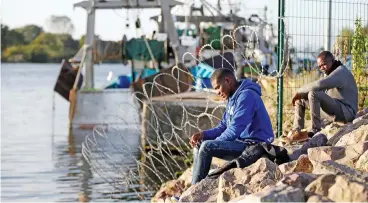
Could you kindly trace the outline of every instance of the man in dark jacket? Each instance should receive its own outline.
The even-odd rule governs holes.
[[[292,100],[293,107],[295,105],[294,129],[288,135],[287,140],[292,141],[303,141],[308,139],[321,130],[322,126],[323,126],[322,119],[341,122],[345,123],[353,121],[358,109],[358,91],[356,82],[351,72],[339,61],[335,60],[333,54],[327,51],[324,51],[319,54],[317,62],[321,71],[324,72],[326,77],[308,84],[300,88],[294,96]],[[306,108],[310,109],[312,121],[312,128],[309,132],[303,131],[305,111]]]
[[[190,144],[194,147],[194,163],[192,184],[194,184],[200,181],[206,177],[209,171],[212,159],[214,157],[230,160],[239,157],[247,146],[260,142],[269,143],[273,142],[274,136],[270,119],[263,102],[261,98],[261,88],[258,84],[248,80],[237,81],[231,70],[222,68],[215,71],[211,77],[211,84],[219,96],[228,101],[226,110],[221,121],[217,127],[207,130],[199,132],[193,135],[190,140]]]

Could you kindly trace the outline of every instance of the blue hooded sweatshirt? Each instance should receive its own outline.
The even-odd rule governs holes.
[[[248,80],[242,80],[240,85],[233,95],[229,98],[226,110],[220,123],[217,127],[204,131],[204,140],[233,141],[237,139],[240,140],[248,140],[258,142],[272,143],[274,139],[274,135],[269,115],[261,98],[261,88],[258,84]]]

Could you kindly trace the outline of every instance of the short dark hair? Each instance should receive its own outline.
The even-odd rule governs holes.
[[[334,59],[334,57],[332,53],[328,51],[322,51],[318,56],[318,58],[322,58],[327,59],[327,58],[332,59]]]
[[[216,69],[213,73],[210,79],[212,81],[218,80],[217,81],[219,82],[223,80],[226,76],[231,77],[234,79],[236,79],[234,74],[230,69],[224,68],[218,68],[220,69]]]

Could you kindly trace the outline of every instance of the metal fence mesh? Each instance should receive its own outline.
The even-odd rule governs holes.
[[[279,35],[284,36],[288,44],[286,48],[288,49],[288,64],[285,70],[283,81],[283,103],[282,107],[283,119],[282,133],[284,134],[291,129],[294,111],[291,104],[291,99],[298,88],[324,76],[319,70],[317,63],[317,57],[320,52],[324,50],[329,50],[344,64],[355,74],[352,63],[352,55],[353,37],[356,30],[356,20],[360,18],[362,24],[365,36],[368,36],[368,0],[285,0],[284,5],[285,12],[284,17],[280,16],[283,20],[285,27],[284,33],[279,28]],[[357,80],[359,91],[359,107],[367,106],[368,81],[366,73]],[[362,55],[366,56],[365,61],[367,65],[368,48],[363,51]],[[366,47],[368,43],[368,37],[365,38]],[[307,113],[307,120],[309,119]]]

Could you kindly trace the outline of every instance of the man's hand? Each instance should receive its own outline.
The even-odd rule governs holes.
[[[301,95],[298,93],[297,93],[293,96],[292,101],[292,105],[295,106],[295,103],[296,101],[301,99]]]
[[[203,140],[204,135],[203,132],[199,132],[194,134],[193,134],[190,140],[190,142],[189,142],[192,147],[195,147],[199,142]]]

